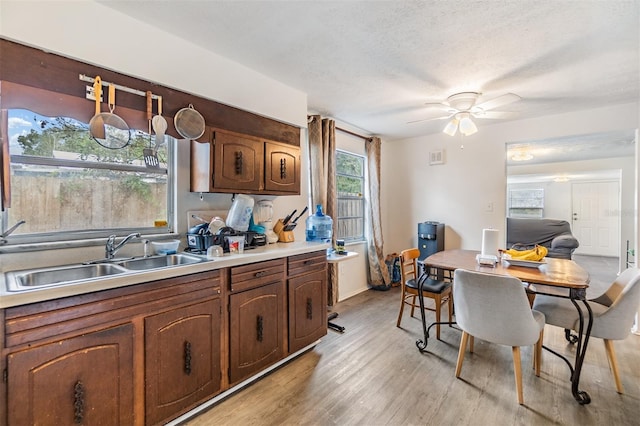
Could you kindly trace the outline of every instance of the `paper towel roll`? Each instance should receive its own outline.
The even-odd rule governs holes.
[[[498,235],[499,231],[495,229],[483,229],[482,245],[482,249],[481,254],[484,255],[490,255],[497,256],[498,252]]]

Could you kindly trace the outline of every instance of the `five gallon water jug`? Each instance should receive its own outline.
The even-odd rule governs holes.
[[[316,207],[316,214],[309,216],[306,220],[306,241],[319,242],[331,242],[333,221],[331,217],[323,214],[322,207],[319,203]]]

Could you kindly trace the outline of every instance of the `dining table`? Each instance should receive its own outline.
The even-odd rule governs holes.
[[[563,359],[571,371],[572,394],[579,404],[589,404],[591,400],[587,392],[579,389],[579,381],[593,321],[592,311],[586,299],[586,292],[590,280],[588,272],[572,260],[546,257],[538,262],[499,259],[495,262],[487,264],[478,260],[479,251],[459,249],[451,249],[434,253],[423,260],[423,273],[440,279],[453,280],[453,272],[459,268],[467,270],[499,275],[505,275],[515,277],[521,280],[528,295],[542,294],[570,299],[578,312],[579,326],[576,335],[571,334],[569,330],[565,330],[565,336],[568,341],[577,344],[574,365],[564,356],[543,345],[544,349]],[[439,323],[435,322],[427,327],[423,298],[419,297],[424,338],[416,341],[416,345],[421,353],[426,351],[430,328]],[[417,292],[422,293],[421,284]],[[438,324],[451,324],[446,321]],[[425,281],[419,279],[419,284]]]

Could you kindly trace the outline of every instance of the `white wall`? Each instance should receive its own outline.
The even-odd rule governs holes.
[[[500,230],[504,242],[506,178],[505,155],[505,143],[510,142],[635,128],[639,127],[639,107],[637,103],[616,106],[490,125],[490,120],[478,121],[479,132],[469,137],[451,137],[442,133],[398,141],[383,143],[382,156],[382,209],[385,244],[385,254],[417,245],[416,224],[426,220],[445,222],[445,248],[480,249],[483,228],[492,227]],[[429,151],[445,150],[445,164],[429,166],[428,161]],[[488,211],[488,204],[492,204],[492,211]]]

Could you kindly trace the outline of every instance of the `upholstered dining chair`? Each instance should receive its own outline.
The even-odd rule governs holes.
[[[404,250],[400,253],[400,260],[401,282],[402,293],[400,310],[397,320],[397,327],[401,327],[401,323],[405,304],[410,305],[411,309],[410,315],[413,317],[415,308],[420,306],[417,299],[418,295],[419,276],[417,263],[420,253],[419,248],[413,248]],[[436,318],[436,322],[440,323],[441,315],[441,308],[444,303],[448,301],[449,318],[449,322],[452,322],[453,303],[451,289],[451,283],[438,280],[428,277],[421,277],[424,281],[422,298],[429,298],[434,300],[435,306],[432,308],[425,305],[425,310],[434,311]],[[440,340],[440,324],[436,324],[436,337]]]
[[[640,303],[640,268],[629,268],[622,272],[608,289],[601,296],[588,301],[593,313],[593,323],[590,336],[604,339],[605,348],[618,393],[624,393],[624,389],[620,378],[617,360],[614,349],[613,340],[623,340],[628,336]],[[579,330],[579,314],[570,300],[546,295],[536,295],[533,308],[545,314],[547,324],[561,327],[567,330]]]
[[[540,376],[540,362],[545,321],[544,314],[531,309],[522,283],[518,278],[457,269],[454,273],[453,294],[456,305],[456,322],[463,331],[460,344],[455,373],[456,378],[460,377],[468,340],[471,336],[470,352],[473,352],[473,337],[489,342],[513,347],[512,352],[518,404],[524,404],[522,381],[520,347],[535,344],[534,355],[535,376]]]

